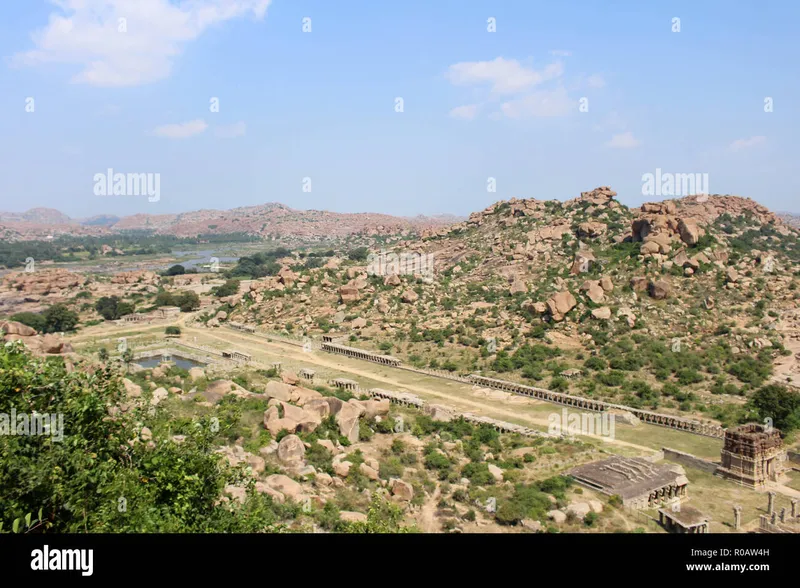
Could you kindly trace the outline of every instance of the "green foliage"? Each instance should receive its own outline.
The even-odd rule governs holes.
[[[362,534],[367,533],[402,533],[417,532],[416,528],[402,526],[402,511],[399,507],[384,500],[376,494],[372,498],[367,515],[367,520],[363,522],[340,522],[334,527],[337,532]]]
[[[348,258],[354,261],[361,262],[366,261],[368,257],[369,251],[367,247],[359,247],[348,252]]]
[[[129,303],[121,301],[116,295],[109,297],[103,297],[97,300],[94,309],[106,320],[116,320],[124,316],[134,312],[134,306]]]
[[[758,420],[762,421],[767,418],[771,418],[773,426],[779,429],[785,434],[800,428],[800,393],[791,390],[784,386],[775,384],[769,384],[754,392],[747,407],[752,409],[757,416]]]
[[[229,468],[214,449],[215,428],[208,417],[173,431],[186,435],[184,443],[175,443],[154,433],[154,446],[139,441],[131,445],[127,441],[137,438],[137,421],[150,425],[147,413],[135,409],[108,420],[107,408],[125,400],[120,375],[107,367],[94,372],[79,370],[67,372],[62,359],[44,360],[31,357],[21,343],[0,347],[0,413],[63,415],[63,439],[56,435],[0,435],[0,520],[6,529],[23,529],[20,519],[32,530],[38,525],[56,532],[247,532],[274,530],[277,520],[293,516],[291,507],[273,504],[269,498],[250,492],[244,505],[235,511],[218,501],[225,485],[246,482],[242,471]],[[28,515],[42,509],[37,521]]]
[[[47,326],[45,315],[31,312],[23,312],[15,314],[10,317],[10,320],[18,322],[30,327],[41,333],[46,332]]]
[[[184,266],[177,264],[167,269],[164,273],[165,276],[170,276],[183,275],[187,272]]]
[[[63,332],[72,331],[77,325],[79,321],[78,314],[61,304],[56,304],[46,309],[44,315],[46,326],[45,331],[49,333]]]
[[[216,288],[214,294],[218,297],[225,297],[234,295],[238,292],[239,288],[239,280],[233,279],[229,279],[222,285]]]
[[[196,310],[200,307],[200,300],[197,293],[187,290],[174,293],[161,290],[157,295],[155,301],[155,306],[159,307],[166,306],[178,306],[182,312],[190,312]]]
[[[291,251],[285,248],[278,248],[273,250],[264,252],[260,252],[250,256],[241,257],[236,265],[229,273],[229,277],[245,277],[260,278],[277,275],[281,267],[276,261],[277,259],[291,255]]]

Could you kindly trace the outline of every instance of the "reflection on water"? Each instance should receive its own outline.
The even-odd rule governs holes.
[[[171,252],[178,259],[177,263],[187,269],[195,270],[200,266],[207,266],[211,264],[211,259],[214,258],[220,263],[234,262],[238,261],[239,257],[222,256],[218,255],[214,250],[192,251],[181,251],[175,250]],[[190,258],[188,260],[179,259],[185,256]]]
[[[205,364],[196,361],[175,356],[172,356],[172,361],[177,367],[188,370],[194,367],[205,367]],[[153,368],[162,363],[161,357],[152,357],[154,358],[143,359],[136,362],[139,365],[144,368]]]

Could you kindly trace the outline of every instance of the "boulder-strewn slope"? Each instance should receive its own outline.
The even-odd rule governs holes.
[[[467,221],[423,232],[421,239],[406,239],[392,251],[433,255],[433,280],[395,270],[381,276],[351,262],[331,259],[323,268],[306,269],[299,264],[284,268],[282,275],[251,282],[247,292],[230,298],[230,319],[312,334],[332,330],[345,332],[353,345],[392,353],[411,363],[467,372],[475,370],[611,400],[679,412],[706,412],[723,420],[741,407],[748,393],[774,378],[784,381],[799,376],[794,354],[798,352],[797,286],[800,244],[796,230],[783,224],[777,216],[751,199],[729,196],[698,196],[646,204],[632,210],[619,203],[610,187],[600,187],[567,202],[511,199],[472,214]]]

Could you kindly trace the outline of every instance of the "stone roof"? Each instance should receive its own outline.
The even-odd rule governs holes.
[[[671,507],[667,507],[659,509],[660,513],[686,528],[695,526],[710,521],[709,516],[693,507],[681,505],[678,510],[673,511]]]
[[[577,480],[610,495],[618,495],[625,500],[648,494],[653,491],[669,485],[688,485],[688,480],[682,467],[674,465],[658,465],[641,458],[632,458],[620,456],[614,456],[608,459],[578,466],[567,472]]]

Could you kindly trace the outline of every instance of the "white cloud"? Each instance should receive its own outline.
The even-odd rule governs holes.
[[[628,131],[623,133],[613,135],[610,141],[605,145],[612,148],[619,148],[623,149],[634,148],[640,145],[640,142],[634,137],[632,132]]]
[[[550,53],[551,55],[559,57],[567,57],[572,55],[572,52],[568,50],[551,50]]]
[[[765,136],[755,136],[745,139],[739,139],[730,144],[729,149],[733,151],[737,151],[765,144],[767,140]]]
[[[152,134],[161,137],[173,139],[185,139],[204,132],[208,126],[204,120],[199,119],[180,124],[170,124],[157,127]]]
[[[501,110],[504,115],[514,119],[532,117],[552,117],[563,116],[577,110],[577,102],[569,98],[566,91],[562,86],[552,91],[545,91],[535,92],[517,99],[505,102],[501,106]]]
[[[606,83],[602,75],[595,74],[587,77],[587,83],[590,88],[597,89],[605,87]]]
[[[462,62],[450,66],[446,75],[450,82],[456,85],[467,85],[490,84],[493,93],[498,94],[514,93],[527,88],[561,76],[563,72],[563,66],[559,61],[550,64],[540,71],[525,67],[515,60],[509,60],[499,57],[491,61],[469,62]]]
[[[239,122],[234,124],[225,126],[225,125],[216,127],[215,132],[218,137],[225,138],[234,138],[246,135],[246,124],[243,122]]]
[[[35,66],[47,63],[62,63],[79,66],[83,69],[72,78],[72,82],[104,87],[120,87],[141,85],[165,79],[170,75],[173,61],[181,52],[184,45],[196,39],[207,29],[215,24],[253,14],[258,20],[263,18],[271,0],[182,0],[177,4],[164,0],[49,0],[61,10],[50,14],[48,25],[31,34],[35,49],[15,54],[10,63],[17,66]]]
[[[465,105],[454,108],[449,112],[449,116],[453,118],[457,118],[466,120],[470,120],[474,119],[477,114],[479,109],[479,105],[475,104],[470,105]]]

